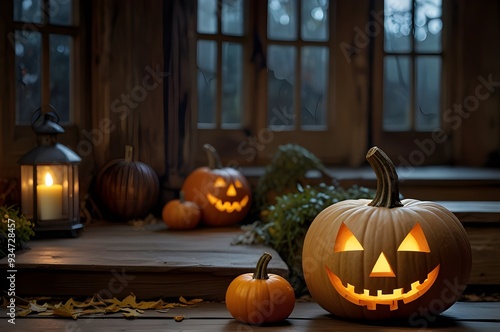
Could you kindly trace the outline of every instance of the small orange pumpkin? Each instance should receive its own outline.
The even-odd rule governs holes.
[[[269,253],[264,253],[258,261],[255,272],[243,274],[235,278],[229,286],[226,292],[226,306],[231,315],[237,320],[249,324],[259,324],[278,322],[287,318],[293,310],[295,305],[295,295],[292,287],[287,280],[277,274],[267,274],[267,266],[272,257]]]
[[[181,190],[179,199],[175,199],[170,201],[163,207],[162,212],[162,218],[165,223],[169,229],[177,229],[181,230],[192,229],[196,227],[199,223],[201,218],[201,212],[197,204],[193,202],[184,200],[184,194]]]
[[[209,144],[205,144],[204,149],[206,150],[209,162],[209,167],[200,167],[191,172],[184,182],[181,189],[184,191],[186,200],[195,202],[200,207],[202,214],[202,221],[209,226],[227,226],[240,222],[245,217],[249,210],[251,205],[251,189],[249,183],[242,173],[233,168],[227,167],[222,167],[221,161],[214,147]]]

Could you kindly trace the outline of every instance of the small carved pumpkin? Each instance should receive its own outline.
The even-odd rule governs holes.
[[[202,212],[202,219],[203,223],[209,226],[224,226],[231,225],[243,220],[250,208],[251,200],[251,189],[249,184],[244,175],[234,168],[222,167],[219,157],[214,147],[206,143],[204,147],[207,152],[209,163],[209,167],[200,167],[191,172],[184,182],[182,188],[185,195],[185,199],[196,203],[200,208]]]
[[[295,296],[294,291],[289,282],[279,275],[267,273],[267,266],[272,257],[269,253],[264,253],[259,260],[254,273],[245,273],[235,278],[230,284],[226,292],[226,306],[231,315],[237,320],[249,324],[260,324],[278,322],[287,318],[293,310],[295,305]]]
[[[385,153],[375,147],[368,151],[367,159],[377,174],[377,191],[374,200],[346,200],[332,205],[319,213],[309,228],[304,241],[302,264],[307,286],[315,301],[328,311],[340,317],[362,319],[413,318],[430,314],[434,317],[448,308],[458,300],[469,279],[471,268],[471,249],[466,232],[458,219],[449,211],[440,205],[432,202],[407,199],[400,201],[397,176],[394,166]]]
[[[142,162],[132,160],[133,151],[131,146],[126,146],[125,153],[125,159],[121,159],[110,162],[101,171],[97,179],[97,190],[101,200],[108,211],[114,216],[125,219],[130,219],[144,217],[156,203],[159,195],[159,180],[154,170],[148,165]]]

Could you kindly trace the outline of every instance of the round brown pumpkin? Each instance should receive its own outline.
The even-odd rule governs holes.
[[[226,167],[222,167],[220,159],[214,147],[205,143],[204,148],[206,150],[209,162],[208,167],[200,167],[191,172],[185,180],[182,187],[186,200],[195,202],[199,206],[202,213],[202,221],[205,225],[212,226],[227,226],[240,222],[247,214],[251,205],[251,189],[247,180],[243,174],[234,168]]]
[[[97,180],[97,190],[102,202],[104,206],[113,216],[127,220],[131,219],[144,217],[153,207],[157,201],[159,193],[159,180],[154,170],[148,165],[142,162],[132,160],[133,151],[131,146],[126,146],[125,158],[110,162],[100,173]]]
[[[459,220],[449,211],[438,203],[409,199],[399,200],[398,178],[393,164],[385,153],[375,147],[368,151],[367,159],[374,169],[377,176],[377,191],[374,200],[345,200],[330,206],[318,214],[309,228],[304,241],[302,261],[305,280],[309,291],[316,302],[328,311],[337,316],[356,319],[374,319],[405,318],[416,324],[424,316],[433,319],[457,301],[469,280],[471,269],[471,249],[467,234]]]

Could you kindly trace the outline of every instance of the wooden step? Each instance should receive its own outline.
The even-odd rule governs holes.
[[[140,227],[123,224],[88,225],[79,238],[63,238],[41,239],[29,242],[30,250],[16,253],[16,295],[21,296],[90,296],[96,292],[105,297],[126,296],[132,292],[139,298],[177,297],[182,296],[216,300],[223,300],[228,285],[235,277],[243,273],[253,272],[257,261],[265,250],[274,256],[269,265],[269,272],[287,277],[288,268],[275,251],[267,247],[259,245],[232,245],[231,243],[241,231],[239,227],[221,228],[207,228],[190,231],[171,231],[161,222]],[[6,269],[7,260],[3,259],[0,263],[1,267]],[[6,286],[4,278],[1,285]]]
[[[203,302],[196,306],[178,307],[165,311],[146,310],[135,319],[125,319],[122,312],[103,315],[93,315],[83,316],[75,320],[52,317],[41,317],[31,313],[27,318],[18,317],[15,321],[16,325],[11,326],[9,331],[145,331],[255,331],[263,332],[284,331],[313,331],[317,332],[356,331],[423,331],[427,328],[431,331],[449,332],[470,331],[500,331],[500,302],[457,302],[446,311],[437,317],[431,314],[426,315],[426,320],[422,318],[404,321],[396,321],[366,322],[359,320],[342,320],[330,314],[314,302],[297,302],[291,315],[284,322],[261,326],[252,326],[241,323],[232,318],[224,303],[209,303]],[[6,309],[0,307],[0,326],[8,328]],[[175,316],[185,318],[179,322],[174,321]]]
[[[500,169],[494,168],[436,166],[423,166],[421,167],[397,167],[397,172],[399,177],[401,193],[404,197],[422,200],[445,201],[484,201],[500,199]],[[330,174],[337,179],[342,187],[346,188],[355,185],[371,188],[376,188],[376,175],[370,166],[356,168],[334,167],[328,169]],[[241,170],[254,186],[264,173],[264,167],[245,167]],[[325,180],[318,171],[309,171],[307,175],[309,183],[314,184]]]
[[[185,296],[216,300],[223,300],[228,284],[239,274],[253,271],[257,260],[265,250],[274,255],[268,269],[272,273],[287,276],[288,268],[275,251],[263,245],[231,245],[232,241],[241,233],[240,227],[220,228],[202,228],[192,231],[168,231],[163,223],[136,226],[116,224],[89,224],[79,238],[62,238],[40,239],[29,242],[30,250],[16,253],[16,294],[20,296],[89,296],[97,292],[104,297],[125,296],[132,292],[142,299]],[[472,245],[473,263],[470,285],[500,285],[500,201],[465,202],[439,201],[456,215],[464,225]],[[0,263],[1,269],[6,269],[8,261],[4,258]],[[7,290],[4,278],[0,283]]]

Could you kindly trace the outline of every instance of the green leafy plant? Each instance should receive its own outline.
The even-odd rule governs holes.
[[[287,264],[290,270],[289,279],[298,296],[302,295],[307,292],[302,270],[302,247],[305,235],[310,225],[319,212],[331,205],[340,201],[350,199],[373,198],[374,190],[356,186],[347,189],[323,183],[316,186],[298,186],[297,192],[290,193],[276,197],[276,203],[268,208],[265,222],[259,220],[250,225],[243,226],[245,233],[235,241],[239,243],[263,243],[270,246],[277,251]]]
[[[8,242],[9,224],[14,224],[15,226],[14,230],[15,238],[15,249],[21,249],[25,243],[29,241],[35,234],[33,229],[34,225],[31,221],[27,220],[23,214],[14,206],[1,206],[0,209],[1,222],[0,225],[0,258],[5,257],[8,250]],[[8,223],[10,218],[13,222]]]
[[[309,171],[318,171],[324,179],[330,182],[334,182],[334,178],[330,174],[319,158],[302,146],[295,144],[287,144],[279,146],[269,165],[266,166],[264,175],[258,181],[254,194],[256,207],[260,210],[264,210],[271,204],[275,204],[275,197],[291,192],[297,191],[297,185],[303,185],[306,181],[306,176]]]

